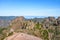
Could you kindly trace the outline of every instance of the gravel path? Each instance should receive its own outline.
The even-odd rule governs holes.
[[[34,36],[23,33],[15,33],[15,34],[6,38],[5,40],[42,40],[42,39]]]

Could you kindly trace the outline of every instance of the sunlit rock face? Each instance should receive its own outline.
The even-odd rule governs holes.
[[[17,17],[13,20],[12,20],[10,24],[11,24],[12,29],[15,29],[13,30],[17,29],[22,28],[23,24],[25,18],[22,16],[18,17]]]
[[[26,19],[22,16],[20,16],[16,17],[13,21],[12,19],[12,24],[14,22],[23,21]]]
[[[34,36],[22,33],[15,33],[15,34],[4,39],[5,40],[42,40],[42,39]]]

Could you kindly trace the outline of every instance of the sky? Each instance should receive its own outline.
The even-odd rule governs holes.
[[[0,0],[0,16],[60,16],[60,0]]]

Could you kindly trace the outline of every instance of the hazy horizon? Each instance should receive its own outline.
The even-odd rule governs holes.
[[[22,16],[27,19],[39,18],[44,18],[53,17],[57,18],[60,17],[60,16]],[[0,18],[7,18],[10,17],[8,18],[14,17],[12,18],[19,17],[21,16],[0,16]]]

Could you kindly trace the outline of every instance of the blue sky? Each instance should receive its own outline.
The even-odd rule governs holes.
[[[60,0],[0,0],[0,16],[60,16],[60,6],[59,3],[60,5]]]

